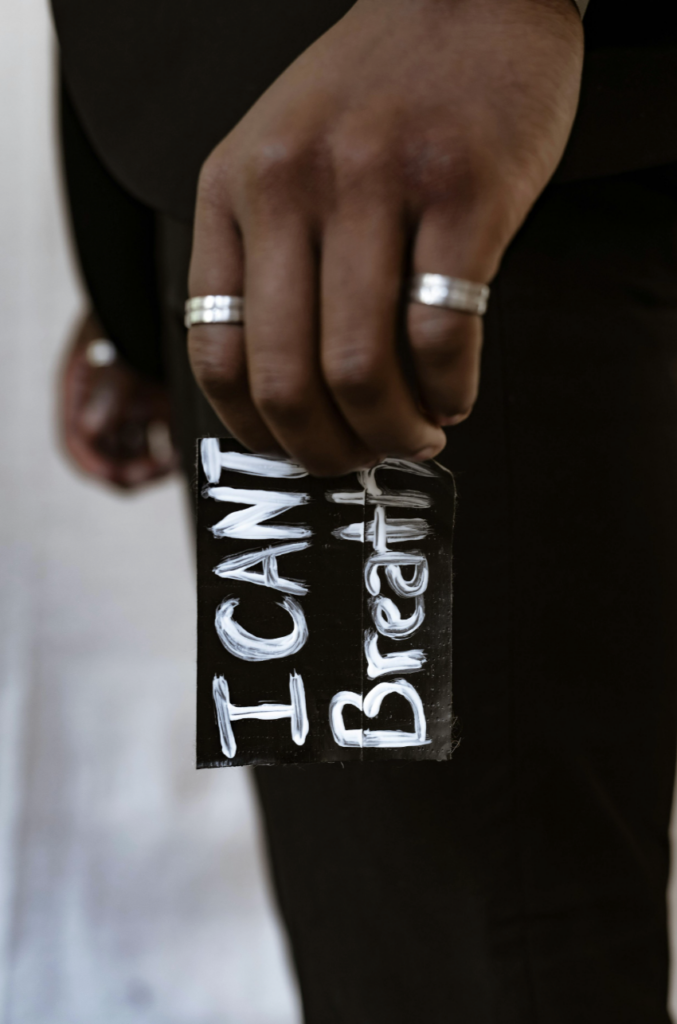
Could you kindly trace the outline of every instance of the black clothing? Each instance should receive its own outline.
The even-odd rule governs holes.
[[[352,0],[89,0],[52,0],[66,82],[81,120],[102,161],[131,194],[153,208],[190,222],[198,172],[206,156],[284,69],[352,6]],[[673,0],[591,0],[585,18],[587,48],[581,108],[561,173],[571,178],[613,173],[677,160],[677,7]]]
[[[459,499],[455,542],[454,699],[461,743],[451,762],[257,769],[275,878],[301,981],[307,1024],[666,1024],[667,951],[665,898],[677,704],[677,168],[667,168],[550,185],[509,249],[495,283],[488,313],[480,397],[470,420],[451,431],[443,460],[455,473]],[[155,243],[159,270],[145,277],[149,306],[162,308],[166,361],[187,474],[193,469],[195,436],[224,432],[189,376],[182,323],[193,195],[199,162],[284,66],[350,5],[337,0],[229,3],[224,0],[54,0],[66,79],[85,132],[65,136],[75,222],[88,280],[105,290],[110,319],[127,305],[124,264],[139,236],[142,255]],[[660,0],[592,0],[586,18],[589,50],[582,110],[559,177],[573,179],[677,160],[677,39],[674,6]],[[95,196],[99,185],[108,204],[128,204],[112,239],[102,236]],[[122,348],[132,361],[144,344],[128,334]],[[92,171],[96,150],[109,171]],[[91,188],[77,176],[89,166]]]
[[[85,133],[62,81],[60,87],[60,125],[64,176],[75,242],[87,290],[100,323],[126,361],[149,377],[163,377],[161,310],[157,284],[156,249],[156,216],[153,210],[129,194],[112,176],[98,158]]]
[[[548,188],[504,258],[487,315],[480,396],[470,420],[451,431],[442,461],[455,472],[458,493],[454,597],[454,705],[460,742],[451,762],[328,765],[256,769],[279,897],[292,942],[309,1024],[666,1024],[667,953],[665,893],[669,862],[667,833],[674,773],[677,691],[677,167]],[[188,376],[181,313],[190,234],[184,226],[161,217],[170,377],[182,419],[186,465],[194,463],[193,437],[223,431]]]

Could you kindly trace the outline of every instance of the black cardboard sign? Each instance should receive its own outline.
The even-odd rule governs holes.
[[[452,539],[455,493],[452,475],[435,462],[418,464],[390,458],[376,468],[334,479],[313,479],[293,462],[250,454],[232,439],[205,438],[198,443],[198,652],[197,765],[201,768],[238,765],[393,759],[448,759],[452,750],[451,673],[452,582]]]

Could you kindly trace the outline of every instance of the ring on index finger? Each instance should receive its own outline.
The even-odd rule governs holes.
[[[188,328],[200,324],[221,323],[244,324],[244,297],[227,295],[209,295],[195,297],[186,301],[185,306],[184,324]]]
[[[486,311],[490,290],[487,285],[433,273],[423,273],[412,276],[408,293],[410,301],[429,306],[441,307],[482,316]]]

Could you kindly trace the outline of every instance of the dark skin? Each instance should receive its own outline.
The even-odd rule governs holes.
[[[210,155],[200,175],[189,295],[245,294],[247,326],[203,325],[189,331],[189,353],[196,380],[226,427],[250,450],[290,455],[316,475],[342,474],[392,455],[421,460],[436,456],[446,444],[444,429],[468,418],[478,394],[483,322],[475,315],[410,304],[406,315],[413,378],[406,379],[395,340],[403,286],[410,273],[434,272],[486,283],[495,276],[504,252],[553,173],[566,145],[577,107],[583,56],[583,31],[573,0],[358,0],[347,15],[290,66]],[[106,377],[106,388],[118,395],[95,444],[79,403],[77,345],[66,373],[66,445],[84,470],[125,487],[166,473],[142,452],[125,454],[115,436],[167,400],[119,371]]]
[[[291,65],[206,160],[200,180],[189,294],[245,294],[247,326],[203,325],[189,331],[189,351],[194,374],[214,409],[233,434],[254,451],[285,452],[319,475],[341,474],[391,455],[422,460],[437,455],[447,441],[442,426],[453,426],[469,416],[478,393],[482,327],[478,316],[410,304],[406,321],[416,381],[408,384],[396,349],[396,323],[403,284],[409,273],[434,272],[485,283],[494,278],[505,250],[559,163],[576,113],[583,56],[583,28],[572,0],[359,0],[346,16]]]
[[[93,340],[105,336],[92,313],[82,319],[75,332],[63,366],[61,384],[61,422],[64,447],[78,467],[86,474],[122,490],[130,490],[168,475],[178,466],[176,456],[170,444],[152,446],[149,441],[154,429],[156,437],[162,430],[169,439],[169,399],[165,386],[145,377],[119,359],[109,366],[92,367],[86,359],[87,346]]]

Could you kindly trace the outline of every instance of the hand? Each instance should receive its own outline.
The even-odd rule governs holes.
[[[102,330],[93,315],[85,317],[78,328],[66,358],[62,376],[61,428],[65,447],[77,465],[88,475],[128,490],[171,473],[176,468],[177,460],[170,440],[168,396],[163,385],[147,379],[118,358],[109,365],[93,366],[86,355],[89,343],[104,336]]]
[[[580,19],[572,0],[359,0],[346,16],[289,67],[207,159],[200,178],[189,294],[246,294],[246,329],[232,325],[204,325],[190,329],[189,350],[194,373],[211,404],[232,433],[254,451],[284,451],[318,475],[344,473],[392,454],[418,460],[435,456],[446,443],[442,426],[461,422],[471,411],[478,389],[482,328],[477,316],[411,304],[406,317],[414,380],[406,378],[396,341],[403,283],[411,272],[435,272],[483,283],[492,280],[507,246],[557,166],[569,134],[577,106],[583,47]]]

